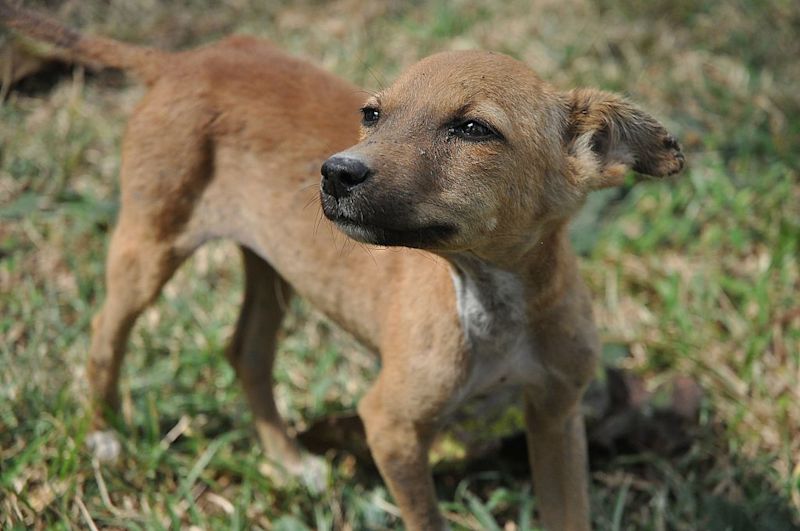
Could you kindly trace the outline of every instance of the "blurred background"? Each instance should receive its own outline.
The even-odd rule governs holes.
[[[83,31],[170,49],[184,49],[236,33],[261,36],[372,91],[388,85],[401,69],[437,50],[480,48],[501,51],[523,60],[557,87],[594,86],[623,93],[661,120],[680,139],[688,158],[688,169],[678,178],[595,194],[572,229],[604,342],[604,367],[588,396],[593,516],[596,529],[709,530],[788,530],[800,527],[800,17],[797,0],[708,0],[366,1],[54,0],[28,3]],[[49,49],[1,31],[2,86],[0,112],[0,521],[4,528],[96,527],[133,528],[392,529],[401,525],[384,485],[352,435],[349,415],[378,367],[376,359],[298,300],[283,329],[276,373],[279,408],[308,445],[324,452],[334,467],[327,492],[312,494],[300,487],[275,488],[259,471],[260,454],[241,392],[222,354],[236,317],[241,296],[240,264],[235,246],[221,242],[207,246],[179,271],[155,306],[142,316],[132,335],[122,383],[121,457],[114,465],[94,463],[83,442],[89,430],[84,367],[91,317],[103,296],[103,259],[118,206],[119,147],[124,124],[144,89],[117,72],[88,70],[54,60]],[[521,443],[519,410],[488,414],[494,406],[477,404],[472,421],[460,422],[437,443],[433,456],[443,509],[455,529],[535,529],[535,505]]]

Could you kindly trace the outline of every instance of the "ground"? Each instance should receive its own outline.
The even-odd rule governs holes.
[[[792,0],[653,0],[433,1],[429,2],[200,0],[107,2],[71,0],[42,7],[78,28],[125,40],[179,50],[235,32],[265,37],[371,90],[387,85],[402,68],[437,50],[472,48],[494,49],[520,58],[558,87],[593,86],[622,92],[657,116],[683,142],[689,169],[676,179],[627,187],[592,199],[573,230],[604,342],[606,363],[626,370],[651,391],[680,376],[700,383],[704,396],[686,442],[679,450],[641,447],[592,453],[592,510],[596,529],[781,530],[800,527],[800,60],[800,4]],[[114,465],[93,462],[84,442],[89,431],[84,366],[91,317],[103,295],[103,257],[118,206],[119,145],[125,119],[144,90],[118,75],[75,69],[30,80],[8,94],[0,109],[0,522],[6,528],[134,528],[393,529],[400,525],[391,497],[372,468],[341,450],[325,454],[334,465],[327,492],[313,494],[298,486],[276,488],[259,471],[261,455],[233,373],[221,354],[231,332],[242,293],[237,249],[226,243],[211,244],[185,265],[134,330],[123,378],[122,455]],[[378,362],[301,302],[296,302],[284,328],[276,375],[280,406],[297,432],[334,413],[352,411]],[[535,529],[535,501],[522,458],[508,455],[483,468],[458,459],[456,443],[440,445],[444,460],[436,467],[443,508],[455,529]],[[510,436],[519,429],[519,415],[512,411],[495,431]]]

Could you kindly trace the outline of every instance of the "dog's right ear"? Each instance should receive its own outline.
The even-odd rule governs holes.
[[[567,94],[569,105],[568,125],[565,134],[565,144],[573,179],[588,191],[622,184],[629,170],[646,175],[661,177],[678,173],[684,167],[685,159],[678,142],[660,123],[628,101],[617,95],[593,89],[576,89]]]

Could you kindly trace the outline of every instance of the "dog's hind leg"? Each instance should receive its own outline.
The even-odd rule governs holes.
[[[137,318],[151,303],[188,254],[179,252],[168,242],[152,240],[142,235],[137,223],[123,218],[114,232],[107,257],[106,268],[106,295],[102,308],[95,316],[92,323],[92,337],[88,365],[88,377],[93,399],[98,407],[114,413],[119,405],[118,383],[121,366],[130,332]]]
[[[195,212],[202,192],[212,177],[213,164],[211,150],[204,141],[207,116],[184,107],[195,103],[187,98],[169,106],[163,101],[169,94],[166,85],[150,92],[130,121],[123,145],[122,167],[120,172],[121,206],[118,222],[111,240],[106,262],[106,296],[102,307],[93,320],[87,374],[95,409],[95,428],[103,425],[103,413],[115,412],[119,406],[118,385],[121,366],[130,332],[137,318],[154,300],[179,266],[204,240],[204,236],[190,226],[191,216],[202,217],[203,213]]]
[[[111,241],[106,263],[106,296],[102,307],[92,320],[92,336],[87,369],[87,374],[94,410],[94,427],[99,430],[105,423],[105,417],[118,412],[119,405],[118,385],[121,367],[129,334],[137,318],[157,296],[163,286],[188,255],[189,251],[180,251],[168,241],[153,239],[146,229],[144,221],[122,215]],[[111,460],[117,456],[118,446],[110,433],[97,431],[87,441],[99,458]]]
[[[227,357],[235,369],[254,417],[255,428],[266,455],[269,474],[278,480],[283,473],[300,478],[311,488],[319,490],[324,486],[326,468],[323,461],[302,452],[296,442],[287,432],[285,424],[279,413],[274,399],[272,371],[275,354],[276,337],[292,290],[269,264],[249,249],[242,247],[245,276],[245,288],[244,299],[234,335],[227,351]]]

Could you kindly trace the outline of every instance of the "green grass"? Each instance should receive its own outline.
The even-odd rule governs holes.
[[[564,89],[586,84],[624,92],[664,121],[683,141],[690,168],[674,181],[642,184],[593,198],[574,231],[602,334],[614,363],[640,375],[651,390],[681,373],[694,377],[706,392],[688,450],[672,455],[649,452],[596,457],[592,465],[592,507],[596,529],[785,530],[800,526],[800,87],[800,7],[790,0],[623,1],[505,2],[226,2],[68,2],[59,16],[77,26],[105,35],[172,48],[196,45],[235,31],[264,36],[370,89],[388,84],[400,70],[426,54],[443,49],[474,47],[500,50],[529,62],[541,75]],[[12,93],[0,108],[0,523],[7,528],[127,527],[135,528],[394,529],[400,524],[390,497],[374,470],[341,451],[326,454],[333,465],[328,491],[315,496],[298,487],[275,488],[259,471],[261,456],[238,385],[221,353],[232,330],[241,296],[239,259],[232,245],[218,242],[200,251],[169,284],[158,303],[144,314],[133,333],[123,377],[123,412],[118,424],[124,451],[116,465],[94,465],[83,441],[89,432],[84,370],[90,318],[102,298],[103,257],[117,208],[119,145],[125,120],[143,89],[79,71],[47,91],[32,94]],[[351,410],[377,370],[377,361],[299,301],[284,325],[276,374],[279,406],[297,431],[328,414]],[[533,529],[535,501],[522,460],[508,456],[487,469],[451,458],[436,466],[442,506],[456,529]],[[519,415],[512,412],[490,435],[508,434],[519,428]]]

